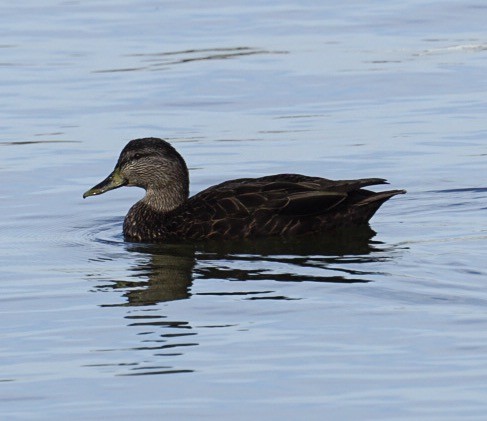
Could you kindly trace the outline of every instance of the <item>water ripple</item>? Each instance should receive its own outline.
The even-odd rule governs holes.
[[[140,62],[146,64],[116,68],[95,70],[91,73],[103,73],[126,72],[145,70],[153,71],[154,70],[160,70],[169,66],[201,61],[219,60],[223,60],[246,56],[272,54],[286,54],[288,51],[272,51],[258,48],[239,46],[241,47],[213,48],[191,49],[176,51],[161,52],[149,53],[140,53],[126,54],[125,57],[131,57],[138,58]]]
[[[90,222],[90,226],[75,226],[70,234],[75,236],[71,237],[71,244],[80,245],[85,245],[91,243],[96,243],[116,246],[124,243],[122,232],[122,226],[123,222],[119,219],[109,218],[111,219],[95,220]]]

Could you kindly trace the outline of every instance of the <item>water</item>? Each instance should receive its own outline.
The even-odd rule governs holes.
[[[158,419],[253,419],[484,419],[487,407],[486,226],[486,70],[487,58],[486,7],[471,1],[420,1],[318,2],[187,2],[179,4],[152,1],[52,2],[0,5],[2,40],[0,44],[0,157],[0,253],[1,281],[0,413],[3,419]],[[391,199],[371,221],[376,237],[336,243],[321,241],[149,246],[124,243],[120,232],[124,213],[143,192],[125,188],[83,202],[82,193],[109,174],[125,141],[146,135],[168,138],[185,157],[190,168],[192,193],[227,179],[289,171],[332,178],[383,177],[409,194]]]

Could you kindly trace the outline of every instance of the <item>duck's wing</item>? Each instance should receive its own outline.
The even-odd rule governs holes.
[[[364,201],[373,203],[372,197],[375,193],[361,188],[366,186],[387,183],[382,179],[376,178],[356,180],[341,180],[337,181],[294,174],[280,174],[254,179],[247,178],[228,181],[202,191],[188,200],[184,220],[185,234],[189,237],[222,235],[228,237],[254,235],[277,235],[289,232],[303,233],[322,229],[326,224],[351,214],[350,209]]]
[[[368,197],[371,193],[361,187],[387,183],[384,179],[374,178],[355,180],[340,180],[336,181],[322,178],[305,176],[298,174],[279,174],[260,178],[245,178],[227,181],[204,190],[191,198],[189,202],[195,214],[205,218],[236,218],[248,216],[256,212],[268,211],[276,214],[301,216],[308,215],[323,214],[360,192],[353,202],[357,202],[364,198]]]
[[[252,191],[261,187],[265,190],[275,190],[281,188],[291,191],[302,191],[306,190],[313,191],[352,192],[368,186],[384,184],[388,184],[387,180],[380,178],[370,178],[346,180],[334,180],[318,177],[314,177],[298,174],[278,174],[259,178],[244,178],[227,181],[210,188],[209,190],[215,188],[221,190],[229,189],[238,192]]]

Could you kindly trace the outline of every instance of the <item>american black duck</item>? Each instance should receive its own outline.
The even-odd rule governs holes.
[[[130,141],[123,149],[113,172],[103,181],[84,193],[84,198],[124,186],[136,186],[146,189],[146,196],[131,207],[124,221],[123,232],[127,241],[158,242],[184,240],[197,240],[213,238],[234,239],[279,236],[294,236],[306,234],[329,233],[365,225],[383,203],[395,195],[405,193],[405,190],[393,190],[376,193],[362,188],[371,185],[388,184],[384,179],[374,178],[335,181],[327,179],[296,174],[280,174],[257,178],[243,178],[224,182],[206,189],[189,198],[189,175],[184,159],[168,142],[158,138],[143,138]]]

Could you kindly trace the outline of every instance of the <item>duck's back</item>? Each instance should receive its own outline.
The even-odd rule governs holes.
[[[228,181],[209,188],[188,199],[184,206],[172,214],[164,217],[165,236],[170,239],[190,239],[223,238],[231,239],[276,236],[290,236],[324,232],[366,224],[382,204],[391,197],[405,191],[395,190],[377,193],[362,188],[366,186],[381,184],[387,184],[385,180],[378,178],[336,181],[296,174],[280,174],[259,178],[247,178]]]

